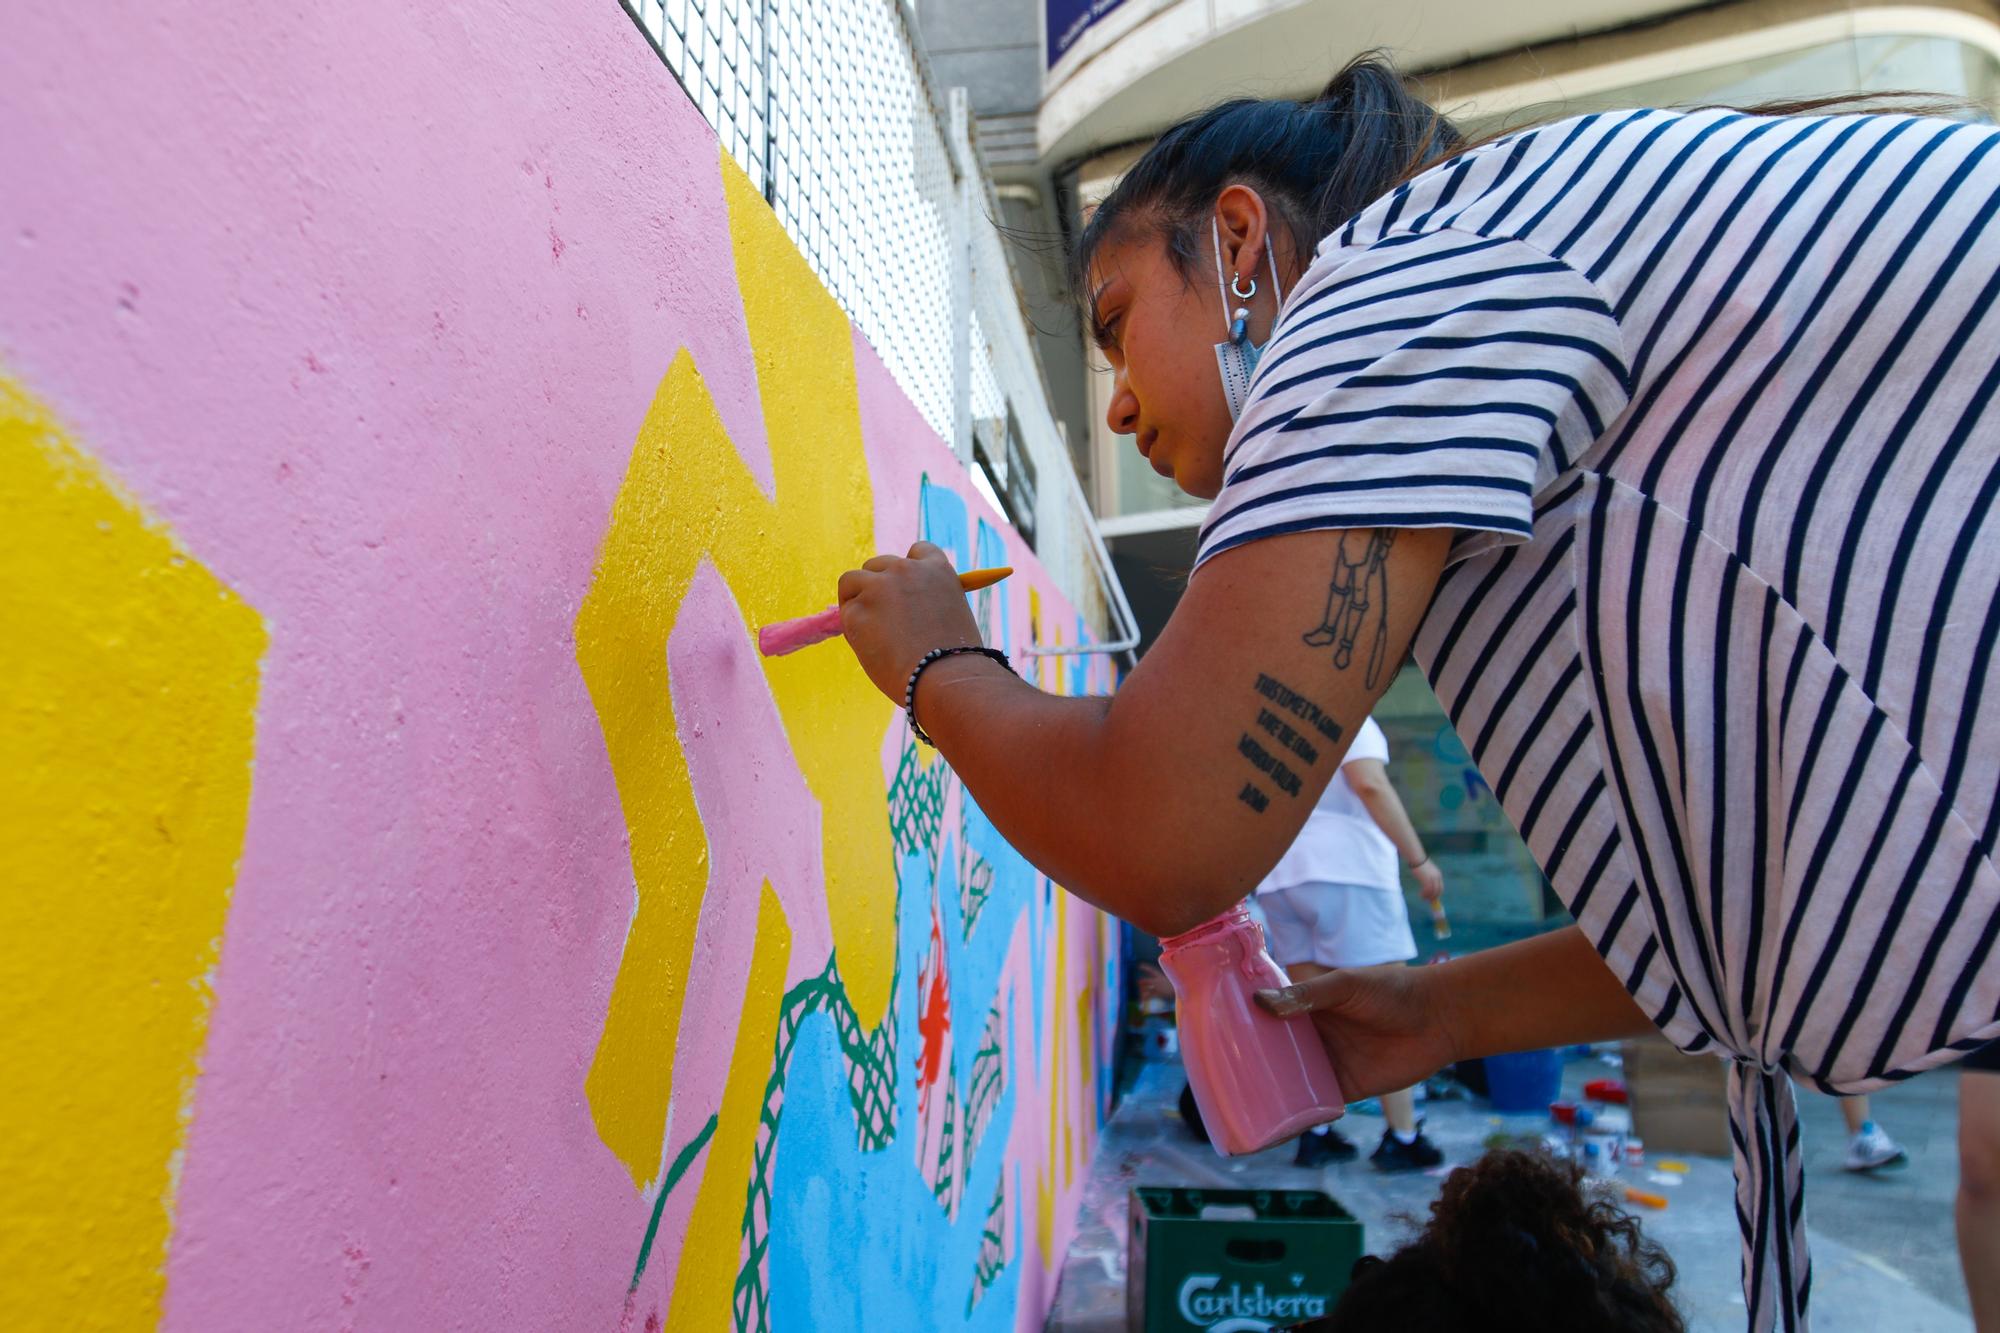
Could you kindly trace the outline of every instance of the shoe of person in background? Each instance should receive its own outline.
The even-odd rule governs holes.
[[[1358,1156],[1358,1147],[1330,1127],[1306,1132],[1298,1138],[1294,1164],[1300,1167],[1315,1168],[1329,1163],[1350,1161]]]
[[[1908,1159],[1905,1150],[1872,1121],[1866,1121],[1850,1139],[1843,1165],[1845,1170],[1852,1172],[1868,1172],[1905,1165]]]
[[[1201,1114],[1190,1084],[1184,1084],[1178,1103],[1179,1113],[1190,1134],[1199,1142],[1207,1145],[1210,1141],[1210,1137],[1201,1118]]]
[[[1396,1172],[1427,1169],[1443,1163],[1443,1154],[1422,1132],[1422,1123],[1420,1120],[1414,1138],[1407,1142],[1400,1140],[1393,1130],[1384,1130],[1380,1143],[1369,1159],[1378,1170]]]

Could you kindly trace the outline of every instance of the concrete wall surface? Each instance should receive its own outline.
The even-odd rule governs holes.
[[[837,643],[764,661],[754,629],[825,605],[839,570],[923,536],[1017,576],[974,600],[992,643],[1075,642],[1083,629],[1015,534],[982,504],[615,0],[251,7],[165,0],[101,13],[54,5],[12,13],[0,54],[0,1036],[8,1069],[0,1144],[0,1305],[11,1330],[1039,1329],[1107,1094],[1117,959],[1112,924],[1051,885],[1014,852]],[[1107,691],[1110,667],[1093,657],[1016,660],[1047,689]]]

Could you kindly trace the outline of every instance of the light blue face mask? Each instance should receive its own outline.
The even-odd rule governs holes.
[[[1218,287],[1228,332],[1228,340],[1213,345],[1232,422],[1239,419],[1248,396],[1250,382],[1264,348],[1249,340],[1247,330],[1248,307],[1240,304],[1232,310],[1229,299],[1232,294],[1242,303],[1256,295],[1257,285],[1255,278],[1250,279],[1248,292],[1240,289],[1240,275],[1224,284],[1219,238],[1219,223],[1212,218],[1212,239],[1217,267]],[[1283,298],[1273,255],[1267,236],[1265,249],[1275,296],[1281,307]]]

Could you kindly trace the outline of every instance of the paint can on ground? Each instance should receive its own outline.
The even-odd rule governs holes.
[[[1619,1174],[1624,1156],[1622,1135],[1614,1133],[1589,1133],[1583,1139],[1583,1166],[1593,1174],[1610,1176]]]
[[[1541,1050],[1484,1057],[1484,1063],[1489,1099],[1494,1111],[1504,1113],[1545,1112],[1560,1095],[1562,1070],[1561,1056],[1557,1050]]]

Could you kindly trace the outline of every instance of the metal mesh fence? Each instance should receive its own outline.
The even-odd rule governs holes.
[[[767,190],[768,110],[767,62],[769,0],[626,0],[626,6],[658,49],[691,98],[760,190]]]
[[[951,207],[958,179],[941,115],[909,45],[909,35],[898,0],[866,0],[836,4],[775,0],[774,97],[770,202],[814,267],[933,427],[953,439]]]
[[[990,479],[997,497],[1085,616],[1122,641],[1133,623],[1080,489],[1053,413],[1000,234],[993,223],[1000,212],[973,138],[962,95],[940,100],[922,60],[905,0],[622,0],[731,153],[760,189],[813,267],[932,427]]]

